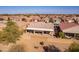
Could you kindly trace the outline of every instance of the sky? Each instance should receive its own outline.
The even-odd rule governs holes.
[[[0,6],[0,14],[79,14],[79,6]]]

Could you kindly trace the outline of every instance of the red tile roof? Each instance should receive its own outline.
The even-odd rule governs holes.
[[[61,30],[67,29],[73,27],[73,26],[77,26],[78,24],[65,22],[64,24],[63,21],[60,25]]]

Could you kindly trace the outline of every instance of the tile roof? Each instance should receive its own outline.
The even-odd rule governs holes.
[[[76,26],[63,30],[63,32],[70,33],[79,33],[79,25],[77,26]]]
[[[60,25],[61,30],[67,29],[78,25],[78,24],[65,22],[63,24],[63,21]]]

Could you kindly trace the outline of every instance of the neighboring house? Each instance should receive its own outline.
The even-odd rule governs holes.
[[[36,33],[47,34],[51,34],[52,35],[54,31],[54,25],[51,23],[39,22],[31,22],[26,29],[28,33],[29,32]]]
[[[42,19],[44,22],[48,23],[50,19],[49,17],[46,17]]]
[[[29,19],[30,17],[30,22],[37,22],[41,21],[41,18],[38,16],[30,16]]]
[[[65,35],[75,38],[79,35],[79,25],[74,23],[61,23],[60,26],[61,30],[65,33]]]
[[[79,34],[79,26],[77,25],[78,26],[74,26],[70,28],[62,30],[64,31],[62,32],[68,33],[72,33],[76,34],[74,33]]]

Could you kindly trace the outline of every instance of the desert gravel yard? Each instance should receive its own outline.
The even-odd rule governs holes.
[[[69,47],[71,43],[75,41],[75,40],[62,39],[58,38],[54,38],[51,36],[47,35],[35,34],[29,33],[25,33],[21,36],[20,41],[17,42],[17,44],[22,44],[24,46],[25,50],[31,52],[36,52],[34,51],[39,52],[40,52],[44,51],[42,47],[45,46],[50,45],[54,45],[55,46],[62,51],[63,51]],[[39,42],[44,42],[44,45],[43,46],[39,44],[41,43]]]
[[[61,51],[65,51],[70,45],[72,43],[75,41],[76,42],[78,42],[78,40],[67,39],[55,38],[49,35],[36,34],[30,33],[24,33],[16,43],[16,44],[9,43],[11,44],[7,45],[0,44],[0,52],[1,50],[4,51],[9,51],[11,47],[12,49],[13,45],[21,45],[19,46],[23,47],[24,51],[27,52],[44,52],[43,46],[46,46],[53,45]],[[39,42],[44,42],[42,43]],[[19,48],[18,47],[18,49],[19,49]]]

